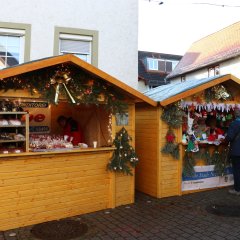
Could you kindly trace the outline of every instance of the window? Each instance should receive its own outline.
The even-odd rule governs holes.
[[[208,77],[210,77],[220,75],[220,67],[219,66],[215,66],[208,69]]]
[[[185,74],[184,76],[181,76],[181,82],[185,82],[186,80]]]
[[[55,27],[54,51],[54,55],[65,54],[66,54],[70,53],[75,55],[85,61],[97,67],[98,61],[98,31],[71,28]]]
[[[59,48],[59,53],[61,54],[65,54],[70,53],[75,55],[76,56],[89,63],[91,63],[92,40],[92,37],[90,36],[84,36],[69,34],[60,34],[60,36],[59,41],[60,39]]]
[[[147,57],[147,62],[148,70],[158,70],[158,59],[148,58]]]
[[[30,55],[31,35],[31,25],[29,24],[13,23],[4,22],[0,22],[0,69],[7,67],[13,66],[30,60]]]
[[[151,71],[157,71],[166,73],[170,73],[176,66],[178,62],[179,61],[171,60],[161,59],[147,58],[147,69]]]
[[[23,30],[19,30],[3,28],[0,28],[0,69],[7,67],[13,66],[24,62],[24,55],[25,35],[25,31]]]

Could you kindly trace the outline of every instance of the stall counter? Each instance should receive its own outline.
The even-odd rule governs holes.
[[[128,204],[133,202],[133,194],[130,187],[128,191],[125,190],[125,186],[130,186],[133,180],[132,176],[126,176],[107,171],[106,166],[112,156],[114,148],[110,147],[104,147],[100,148],[90,148],[67,151],[45,152],[30,152],[14,154],[0,154],[0,183],[1,197],[0,202],[1,206],[0,225],[0,231],[26,226],[46,221],[54,220],[114,207],[124,204]]]
[[[33,156],[40,155],[55,155],[69,153],[86,153],[97,152],[108,151],[112,151],[116,148],[112,147],[102,147],[100,148],[85,148],[69,149],[65,149],[57,150],[41,151],[37,152],[37,151],[18,153],[0,154],[0,159],[3,158],[10,158],[14,157],[14,159],[16,159],[15,157]]]

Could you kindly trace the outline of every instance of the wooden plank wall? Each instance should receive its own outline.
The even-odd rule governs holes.
[[[116,206],[118,206],[132,203],[134,202],[135,192],[135,180],[134,182],[135,177],[133,176],[128,176],[121,174],[116,174]],[[132,146],[135,147],[135,104],[130,104],[129,107],[128,111],[129,115],[129,124],[126,126],[124,126],[128,133],[132,138]],[[115,133],[119,131],[123,126],[115,126],[113,130],[113,138],[115,135]],[[115,118],[113,118],[113,123],[115,123]],[[134,170],[133,173],[135,175]]]
[[[152,107],[137,107],[136,110],[136,151],[139,157],[139,163],[136,169],[136,189],[140,191],[155,197],[159,196],[158,195],[158,189],[159,173],[158,169],[159,147],[159,109],[156,107]]]
[[[160,129],[159,133],[160,141],[160,155],[159,159],[160,163],[160,167],[161,171],[160,170],[161,179],[158,186],[159,190],[159,198],[177,195],[181,195],[181,182],[182,176],[181,178],[182,166],[182,157],[181,155],[179,160],[174,159],[171,155],[161,153],[161,148],[165,145],[166,141],[166,135],[168,130],[168,126],[164,121],[160,120]],[[180,142],[181,140],[181,129],[174,129],[174,131],[176,138],[176,142]],[[182,151],[182,147],[180,144],[180,154]],[[160,115],[161,117],[162,110],[161,108],[160,111]]]
[[[42,155],[13,158],[4,159],[0,161],[0,189],[1,193],[0,204],[0,231],[6,230],[47,221],[105,209],[113,206],[112,201],[113,196],[111,191],[114,187],[110,184],[113,183],[112,176],[106,170],[106,165],[109,160],[111,152],[104,152],[84,153],[76,153],[49,155]]]

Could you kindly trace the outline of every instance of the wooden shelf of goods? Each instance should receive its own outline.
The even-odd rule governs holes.
[[[5,112],[0,112],[0,115],[1,119],[6,120],[6,117],[3,116],[7,116],[11,118],[13,118],[14,117],[19,120],[19,116],[21,116],[21,122],[23,122],[19,125],[10,124],[8,125],[0,125],[0,132],[2,133],[4,129],[8,129],[7,130],[9,134],[13,134],[13,136],[19,134],[19,132],[24,135],[24,139],[0,139],[0,144],[14,143],[16,144],[16,148],[18,147],[17,144],[18,143],[25,143],[23,147],[23,151],[25,152],[29,152],[29,114],[26,112],[11,112],[3,111]],[[18,130],[21,129],[21,131]]]

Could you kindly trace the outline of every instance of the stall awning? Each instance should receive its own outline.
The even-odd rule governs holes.
[[[153,106],[157,106],[157,102],[156,102],[147,96],[134,89],[123,82],[111,76],[105,72],[101,70],[71,54],[63,55],[52,57],[32,61],[12,67],[4,69],[0,71],[0,80],[2,79],[11,77],[30,72],[35,71],[46,68],[61,64],[71,64],[92,75],[105,81],[110,85],[116,88],[123,94],[128,96],[136,102],[144,102],[149,104]]]
[[[173,83],[158,87],[144,92],[145,95],[149,97],[155,101],[160,103],[163,106],[170,104],[179,100],[185,98],[194,94],[201,91],[214,86],[223,82],[231,80],[240,84],[240,79],[230,74],[225,74],[227,75],[223,75],[206,78],[195,80],[197,79],[188,80],[184,82]]]

